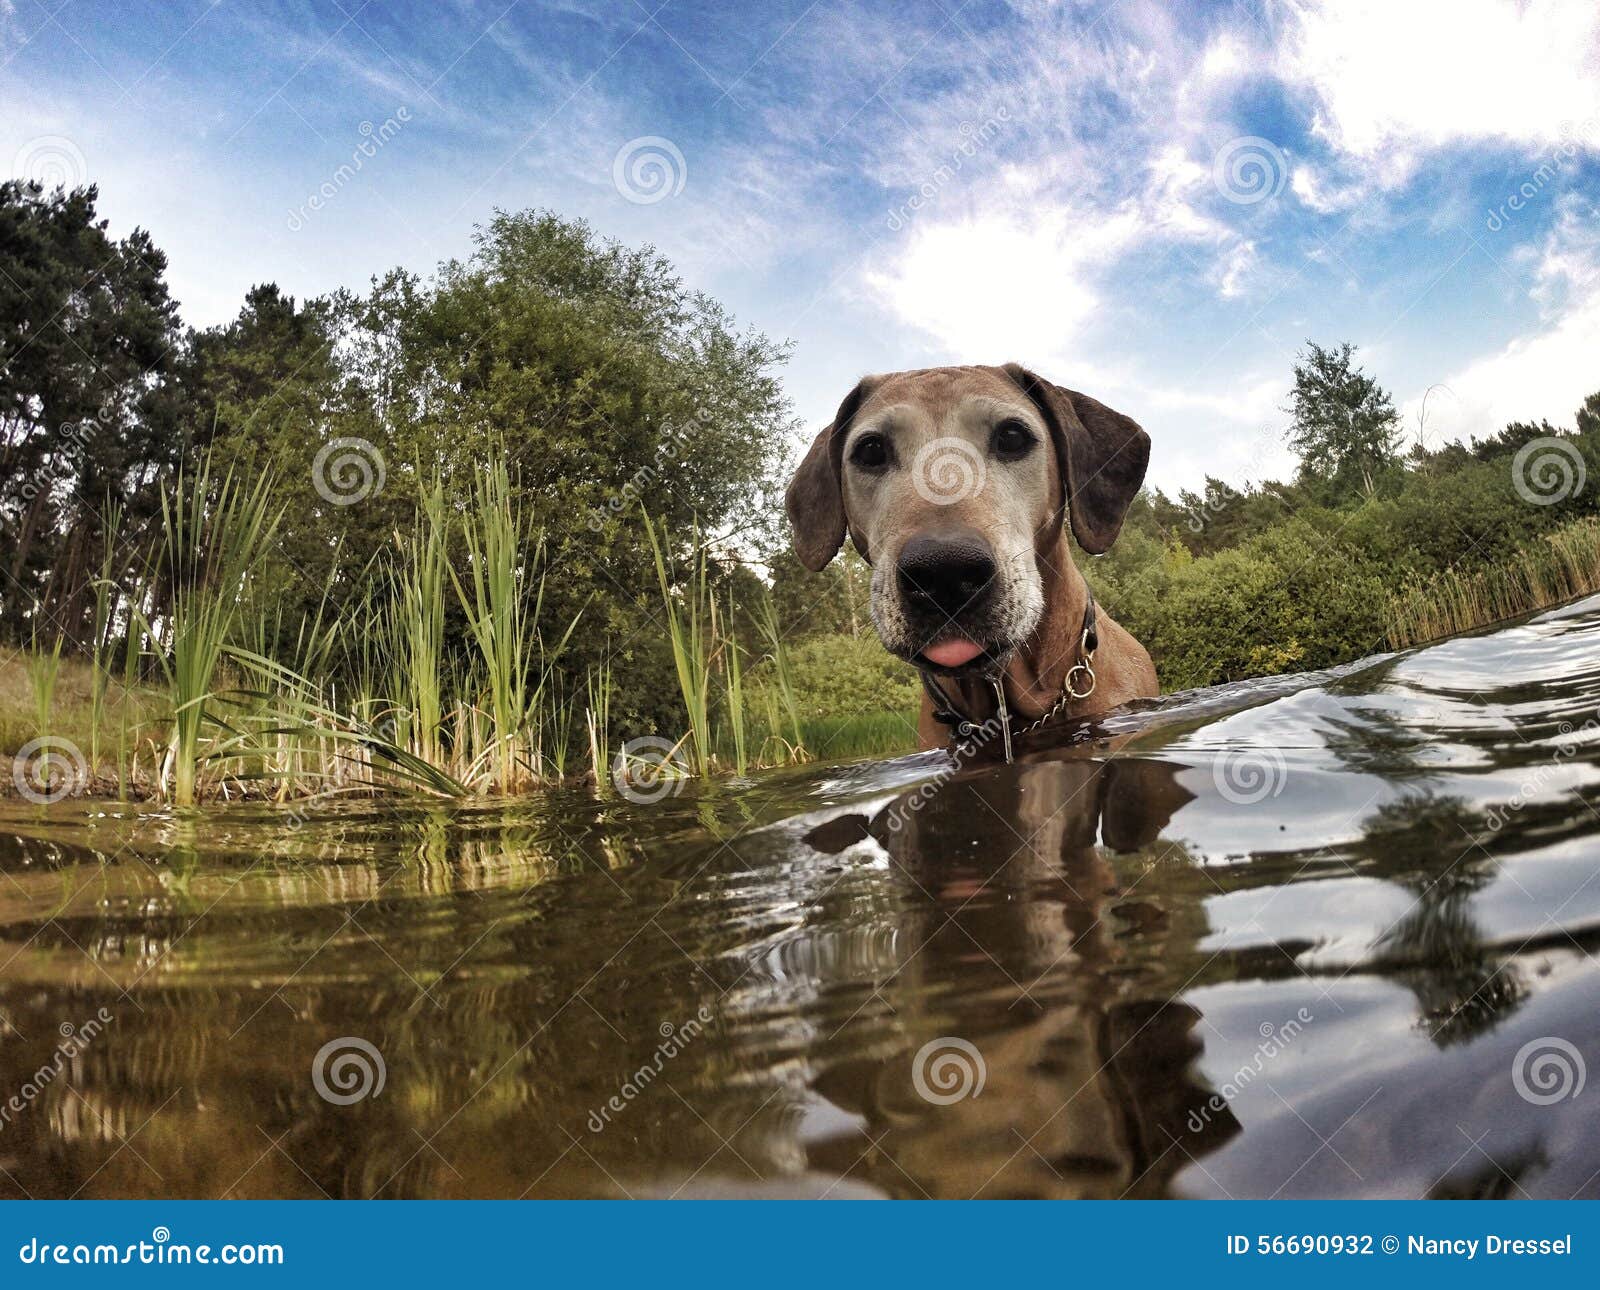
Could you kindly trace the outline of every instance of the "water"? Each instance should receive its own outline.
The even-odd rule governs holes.
[[[0,805],[0,1099],[0,1195],[372,1196],[755,1195],[908,1196],[1594,1196],[1600,1193],[1600,1141],[1596,945],[1600,940],[1600,597],[1508,628],[1341,670],[1178,696],[1003,765],[952,766],[940,755],[777,773],[638,806],[573,790],[511,805],[325,807],[297,826],[280,810],[238,806],[186,817],[143,808]]]

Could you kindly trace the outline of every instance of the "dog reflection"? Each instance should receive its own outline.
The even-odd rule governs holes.
[[[1198,1049],[1195,1010],[1140,985],[1137,967],[1189,948],[1205,930],[1197,905],[1167,909],[1142,880],[1129,892],[1109,854],[1148,851],[1191,794],[1177,783],[1171,766],[1153,760],[1053,760],[995,768],[903,794],[869,821],[833,821],[808,839],[820,850],[837,850],[849,833],[871,836],[921,897],[902,925],[908,955],[880,992],[894,1010],[902,1045],[883,1061],[849,1061],[821,1073],[816,1091],[867,1120],[868,1149],[841,1140],[834,1168],[870,1177],[897,1194],[948,1196],[1111,1196],[1160,1193],[1173,1173],[1238,1130],[1227,1111],[1190,1116],[1208,1097],[1187,1075]]]

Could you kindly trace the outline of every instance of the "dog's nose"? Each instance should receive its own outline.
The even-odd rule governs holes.
[[[919,535],[910,539],[902,549],[897,565],[898,583],[908,602],[924,607],[935,608],[952,618],[981,601],[991,586],[996,572],[995,558],[989,544],[976,536],[944,536]]]

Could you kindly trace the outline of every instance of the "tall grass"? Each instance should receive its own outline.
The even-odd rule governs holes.
[[[103,730],[114,724],[118,796],[149,792],[185,806],[207,799],[406,791],[448,796],[515,792],[577,773],[607,787],[618,735],[615,679],[610,661],[574,677],[562,657],[584,611],[549,607],[544,541],[527,523],[505,463],[494,462],[476,479],[469,505],[452,513],[437,479],[418,485],[413,521],[371,568],[344,575],[335,563],[316,606],[301,620],[285,620],[281,591],[258,580],[278,531],[272,478],[214,472],[208,463],[173,478],[163,492],[157,541],[148,550],[115,554],[119,515],[111,515],[92,610],[88,728],[91,764],[99,770]],[[818,733],[803,720],[795,679],[770,597],[742,606],[716,578],[717,565],[700,539],[670,543],[666,530],[644,516],[686,728],[626,732],[664,737],[694,775],[802,760]],[[29,654],[35,725],[46,734],[61,644]],[[107,701],[119,668],[120,700]]]
[[[547,693],[554,673],[554,665],[582,614],[570,620],[555,645],[547,644],[541,632],[545,591],[543,539],[527,532],[503,459],[475,480],[474,508],[461,521],[469,567],[469,582],[450,571],[475,649],[485,702],[482,710],[488,730],[481,769],[471,778],[484,780],[503,791],[512,792],[541,776],[544,748],[539,738]]]
[[[1600,590],[1600,519],[1585,517],[1535,539],[1504,562],[1473,571],[1450,570],[1430,580],[1412,582],[1391,598],[1389,609],[1389,641],[1392,648],[1405,648],[1530,613]]]
[[[648,513],[643,515],[661,590],[663,610],[682,701],[688,718],[693,763],[699,775],[711,775],[715,761],[711,723],[711,687],[715,638],[713,625],[714,605],[706,551],[695,533],[689,573],[683,587],[675,592],[665,551],[667,536],[664,522],[660,536]]]
[[[33,646],[28,655],[27,667],[34,710],[33,714],[37,736],[44,737],[52,734],[52,715],[56,685],[59,676],[63,638],[58,633],[49,649],[42,647],[35,633]]]
[[[736,606],[730,594],[724,603],[718,603],[708,550],[694,533],[688,566],[681,580],[675,580],[669,558],[666,530],[644,517],[656,569],[663,617],[689,728],[684,737],[691,748],[690,764],[702,777],[728,765],[741,775],[752,765],[773,765],[808,760],[811,735],[803,718],[794,675],[772,597],[763,591],[749,609],[765,652],[747,665],[747,651],[735,628]],[[871,752],[902,751],[915,739],[907,740],[903,721],[892,721],[893,736],[881,724],[857,731],[848,720],[826,734],[835,739],[848,728],[854,733],[840,744],[853,749],[857,741],[869,746]],[[759,685],[751,684],[759,672]]]
[[[113,616],[118,605],[115,580],[117,543],[121,528],[122,510],[121,505],[111,504],[107,508],[103,526],[101,565],[93,585],[92,634],[90,644],[91,686],[90,767],[100,764],[100,738],[105,719],[109,672],[106,662]]]
[[[171,707],[170,737],[162,779],[170,774],[172,801],[181,806],[194,805],[203,736],[214,701],[218,669],[237,622],[251,573],[267,549],[278,521],[270,505],[271,478],[264,472],[248,487],[230,471],[216,483],[207,460],[193,476],[179,475],[174,489],[162,497],[166,590],[164,614],[154,619],[141,611],[141,623],[166,681]]]
[[[439,765],[443,759],[446,668],[445,641],[446,598],[448,583],[448,529],[442,483],[435,479],[420,495],[413,532],[408,536],[396,534],[397,556],[391,575],[392,596],[387,610],[386,633],[395,646],[391,672],[398,741],[424,762]]]

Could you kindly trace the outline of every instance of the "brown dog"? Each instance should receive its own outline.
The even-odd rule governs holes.
[[[958,717],[977,726],[998,712],[998,680],[1015,730],[1048,714],[1085,717],[1158,692],[1155,670],[1145,649],[1093,602],[1068,548],[1067,528],[1091,555],[1109,550],[1145,475],[1150,443],[1136,422],[1083,395],[1058,387],[1014,363],[1001,367],[946,367],[867,377],[844,399],[832,424],[818,434],[787,490],[786,503],[800,560],[819,572],[841,548],[846,531],[860,554],[873,568],[870,609],[885,648],[921,670],[942,701],[925,698],[919,729],[925,747],[944,746]]]

